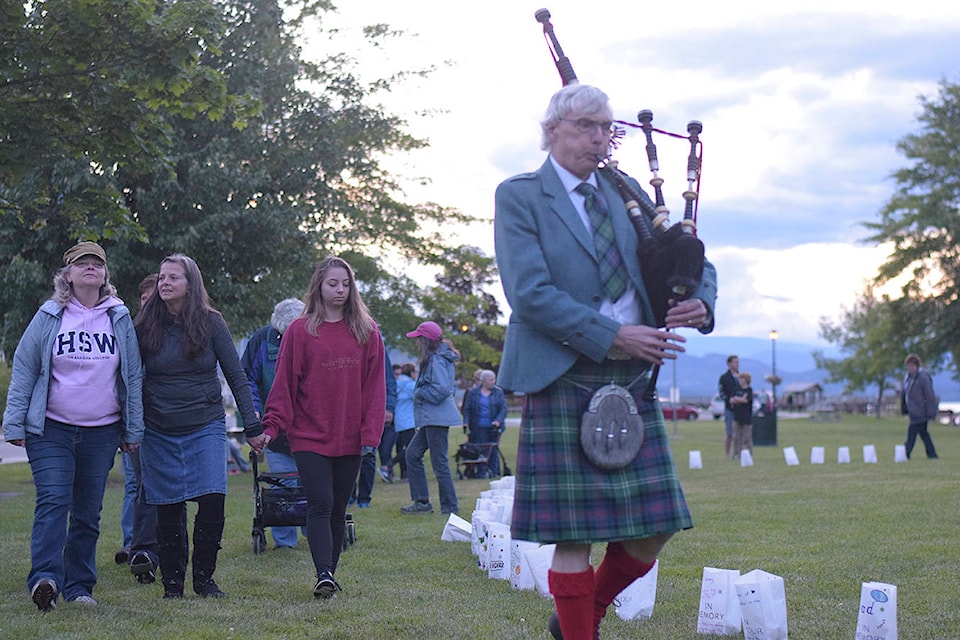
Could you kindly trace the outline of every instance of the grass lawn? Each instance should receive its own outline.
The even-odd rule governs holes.
[[[930,426],[941,460],[926,460],[920,442],[910,463],[893,463],[894,445],[903,442],[906,420],[845,417],[838,424],[780,419],[778,447],[756,448],[753,468],[722,458],[722,422],[679,423],[673,449],[696,527],[677,535],[662,554],[656,606],[651,619],[624,623],[610,612],[602,628],[604,638],[695,639],[701,575],[704,565],[748,572],[756,567],[785,578],[790,638],[854,640],[861,582],[875,580],[899,586],[899,640],[960,640],[960,553],[958,549],[958,493],[960,474],[960,429],[939,425]],[[120,543],[119,517],[122,494],[122,471],[115,468],[105,499],[98,557],[99,581],[94,594],[101,604],[91,608],[61,603],[52,614],[39,615],[26,590],[34,491],[27,463],[0,465],[0,638],[313,638],[410,639],[549,638],[545,625],[553,604],[531,591],[512,591],[508,582],[490,580],[476,569],[468,544],[440,542],[445,516],[401,516],[399,507],[409,502],[408,485],[376,483],[371,509],[353,509],[359,541],[343,555],[337,577],[344,591],[329,602],[312,598],[313,569],[305,539],[298,549],[253,556],[251,543],[252,481],[250,474],[229,477],[226,532],[216,575],[229,600],[204,600],[189,594],[183,601],[163,601],[161,585],[138,585],[126,568],[112,563]],[[476,498],[489,484],[481,479],[456,481],[463,517],[469,519]],[[514,468],[517,430],[511,427],[502,441],[510,466]],[[802,464],[786,467],[781,447],[794,445]],[[826,447],[825,465],[809,465],[811,446]],[[879,463],[863,464],[862,445],[875,444]],[[704,469],[687,468],[689,450],[701,450]],[[852,463],[837,465],[837,446],[850,447]],[[464,438],[459,430],[451,430],[450,454]],[[431,494],[437,507],[436,484],[431,482]]]

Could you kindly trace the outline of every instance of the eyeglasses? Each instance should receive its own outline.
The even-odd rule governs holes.
[[[585,118],[575,119],[571,119],[561,118],[562,121],[571,122],[579,133],[584,134],[591,134],[599,127],[602,133],[613,133],[613,121],[597,121]]]

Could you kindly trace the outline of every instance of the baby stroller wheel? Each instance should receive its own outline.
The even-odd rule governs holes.
[[[252,537],[253,551],[255,555],[259,555],[265,553],[267,546],[266,536],[264,530],[260,529],[254,529],[252,533]]]
[[[356,537],[355,525],[352,513],[347,513],[345,516],[345,539],[350,546],[355,543],[357,538]]]

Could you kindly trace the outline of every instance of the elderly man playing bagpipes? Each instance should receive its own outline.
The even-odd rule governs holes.
[[[601,620],[617,594],[651,569],[670,536],[693,525],[673,462],[654,383],[658,367],[682,351],[685,338],[674,330],[684,327],[710,333],[717,290],[715,268],[701,257],[693,272],[699,277],[685,292],[667,295],[659,318],[649,288],[641,264],[645,237],[656,237],[654,226],[645,219],[641,235],[627,212],[638,203],[625,201],[615,181],[627,181],[632,197],[646,198],[636,181],[597,167],[610,150],[613,116],[606,94],[594,87],[575,83],[576,76],[551,98],[542,126],[542,148],[550,153],[539,170],[511,177],[497,187],[495,221],[496,256],[503,286],[512,310],[499,375],[502,387],[525,393],[517,465],[517,480],[512,526],[513,538],[557,544],[548,579],[557,610],[548,625],[555,639],[582,640],[597,639]],[[607,543],[606,555],[595,572],[589,560],[592,544]]]

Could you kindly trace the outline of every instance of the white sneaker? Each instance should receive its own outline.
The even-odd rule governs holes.
[[[70,601],[73,603],[92,606],[98,604],[96,600],[92,596],[86,595],[82,595]]]
[[[56,606],[57,586],[54,580],[44,578],[35,583],[31,590],[31,598],[41,612],[46,612],[53,610]]]

